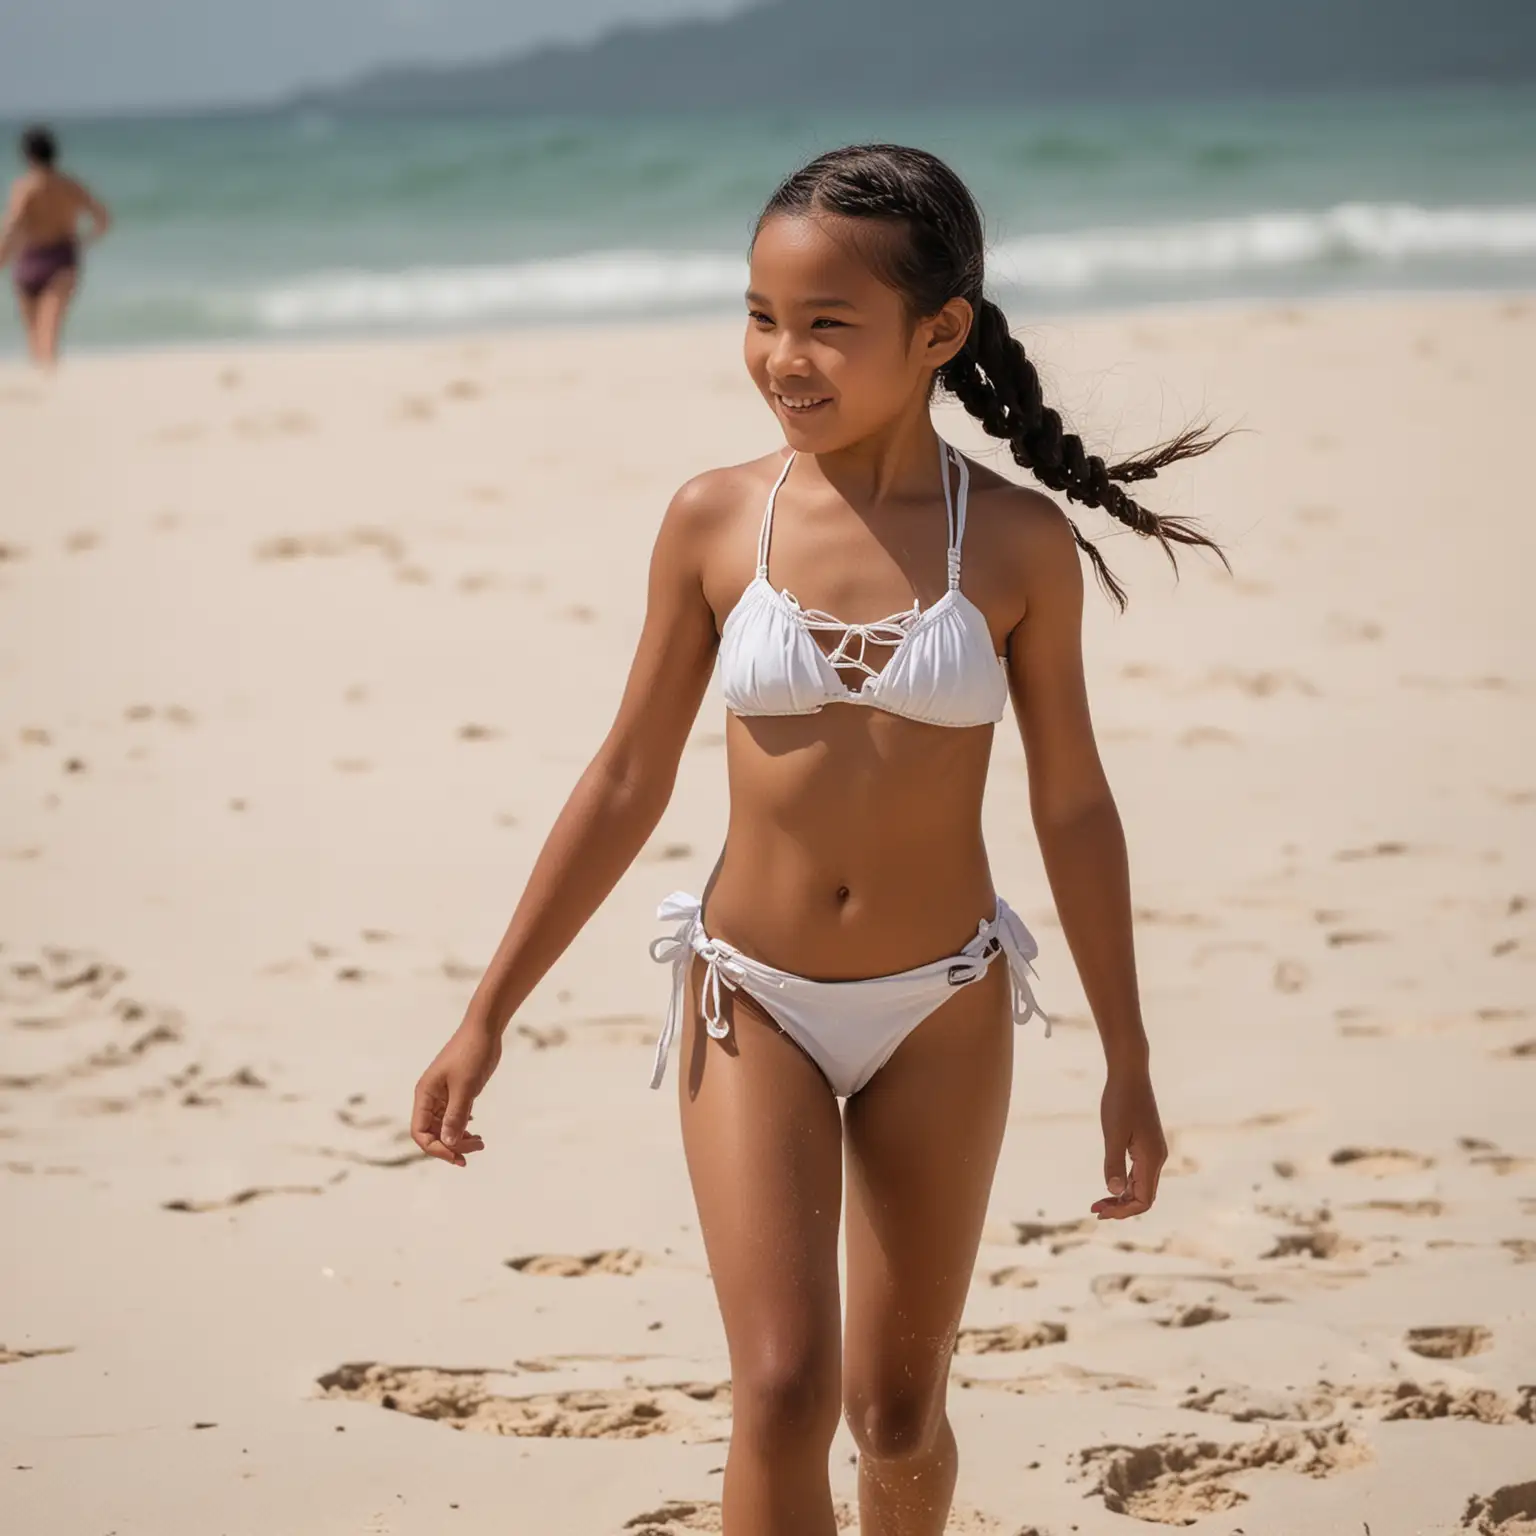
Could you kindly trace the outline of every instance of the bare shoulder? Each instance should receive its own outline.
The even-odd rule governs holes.
[[[746,506],[765,497],[783,459],[777,453],[737,464],[707,469],[685,481],[674,493],[665,515],[665,522],[690,535],[709,537],[730,530]]]
[[[37,192],[39,184],[35,174],[27,172],[16,177],[11,184],[9,196],[9,207],[13,213],[24,209],[31,203]]]
[[[963,562],[965,586],[979,585],[1003,610],[1013,607],[1021,618],[1025,609],[1048,591],[1073,590],[1081,581],[1080,561],[1071,522],[1059,502],[1038,489],[1015,482],[985,466],[973,463]]]
[[[684,482],[675,492],[665,514],[657,540],[658,550],[669,547],[698,574],[708,600],[718,615],[728,612],[752,577],[758,528],[768,493],[784,462],[782,454],[777,450],[752,460],[706,470]]]

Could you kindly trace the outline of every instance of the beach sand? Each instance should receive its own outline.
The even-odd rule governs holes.
[[[458,1019],[554,814],[610,723],[642,616],[645,559],[669,492],[693,472],[772,449],[777,433],[742,370],[734,320],[324,347],[72,358],[56,380],[0,369],[0,1527],[37,1536],[653,1535],[715,1530],[730,1407],[726,1350],[680,1149],[674,1060],[662,1093],[646,1087],[670,976],[646,955],[660,896],[703,885],[725,826],[721,702],[711,688],[656,837],[510,1028],[503,1065],[476,1109],[489,1149],[460,1171],[419,1157],[405,1129],[413,1082]],[[1100,1536],[1173,1525],[1222,1536],[1536,1530],[1536,627],[1528,594],[1536,552],[1528,469],[1536,299],[1494,295],[1145,312],[1021,327],[1056,400],[1094,445],[1132,451],[1204,414],[1247,430],[1146,490],[1150,506],[1200,518],[1227,546],[1236,574],[1189,554],[1177,584],[1159,550],[1120,533],[1100,545],[1132,594],[1124,617],[1090,589],[1085,641],[1096,730],[1130,840],[1140,981],[1172,1153],[1156,1210],[1136,1222],[1099,1225],[1101,1055],[1038,862],[1012,717],[999,728],[985,820],[998,884],[1040,939],[1038,997],[1060,1024],[1019,1034],[1012,1113],[949,1393],[962,1461],[952,1532]],[[945,407],[940,428],[999,468],[1012,465],[961,413]],[[833,1448],[834,1491],[854,1497],[853,1445],[844,1426]]]

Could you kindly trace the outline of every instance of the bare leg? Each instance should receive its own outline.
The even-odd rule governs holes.
[[[732,1033],[722,1042],[710,1039],[697,1017],[699,962],[695,962],[678,1063],[683,1144],[727,1341],[732,1373],[733,1430],[724,1477],[723,1524],[727,1536],[836,1536],[829,1480],[829,1448],[838,1423],[840,1394],[840,1306],[836,1247],[841,1198],[842,1123],[835,1095],[810,1059],[741,993],[728,994],[725,1009]]]
[[[77,272],[69,271],[60,274],[49,283],[34,303],[34,313],[30,328],[33,356],[40,365],[50,368],[56,364],[63,322],[77,284]]]
[[[34,361],[40,362],[37,332],[37,316],[38,300],[17,287],[15,293],[29,354]]]
[[[844,1410],[860,1451],[859,1494],[862,1536],[942,1536],[957,1476],[957,1448],[945,1409],[950,1360],[973,1270],[1007,1116],[1011,1085],[1013,1038],[1005,962],[999,957],[983,979],[963,989],[911,1033],[868,1085],[846,1101],[845,1122],[848,1157],[847,1271],[848,1313],[844,1357]]]

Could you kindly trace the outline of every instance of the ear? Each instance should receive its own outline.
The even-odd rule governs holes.
[[[962,349],[975,323],[974,309],[965,298],[957,296],[947,301],[937,313],[924,322],[923,362],[935,369],[944,366]]]

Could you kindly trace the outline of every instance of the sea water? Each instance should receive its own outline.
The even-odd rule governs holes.
[[[969,181],[987,216],[990,288],[1014,316],[1172,301],[1443,288],[1511,289],[1536,285],[1536,96],[1529,92],[1466,90],[1194,104],[672,117],[331,116],[291,113],[58,123],[65,163],[108,200],[118,221],[108,240],[91,253],[69,340],[77,348],[446,330],[740,311],[752,220],[780,177],[813,154],[841,143],[893,139],[940,153]],[[3,316],[0,348],[20,344],[14,315]]]

